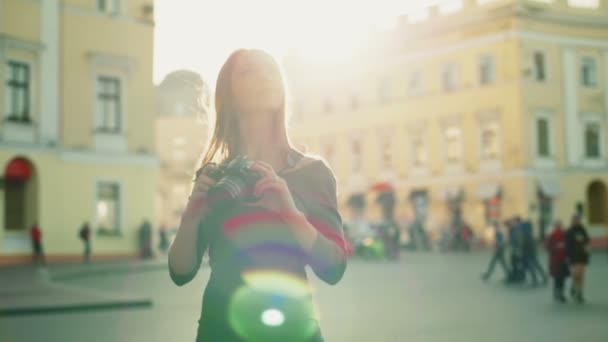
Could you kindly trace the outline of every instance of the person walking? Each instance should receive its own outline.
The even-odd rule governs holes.
[[[88,222],[85,222],[82,226],[79,231],[79,236],[81,240],[83,243],[84,248],[83,253],[83,261],[84,263],[88,263],[90,262],[91,250],[90,233],[91,233],[90,227]]]
[[[525,279],[525,270],[523,260],[523,241],[521,225],[521,220],[518,216],[504,223],[509,227],[509,237],[510,257],[511,263],[510,274],[508,280],[509,283],[522,283]]]
[[[554,283],[553,295],[555,300],[562,303],[566,302],[566,298],[564,295],[564,284],[566,279],[570,273],[567,260],[566,247],[566,235],[561,221],[556,221],[554,225],[554,229],[547,239],[545,245],[549,255],[549,267],[550,275],[553,277]]]
[[[532,286],[538,286],[537,274],[540,276],[542,285],[547,285],[548,277],[538,259],[537,244],[534,238],[532,225],[531,221],[527,220],[522,222],[521,223],[521,227],[523,240],[522,243],[523,252],[524,274],[530,274],[532,282]]]
[[[503,270],[506,280],[509,275],[509,269],[507,263],[505,259],[505,255],[506,243],[504,235],[498,222],[494,223],[495,237],[495,246],[494,253],[488,267],[487,271],[482,275],[482,278],[485,282],[493,274],[494,268],[497,262],[499,262]]]
[[[45,262],[44,254],[42,244],[42,232],[37,222],[35,222],[30,229],[30,237],[32,245],[33,252],[32,256],[32,260],[34,264],[44,264]]]
[[[585,270],[589,260],[588,246],[590,241],[588,234],[582,223],[581,216],[579,215],[575,215],[572,220],[572,224],[566,233],[566,253],[573,272],[573,285],[571,289],[571,297],[579,303],[584,303],[585,299],[583,294]]]

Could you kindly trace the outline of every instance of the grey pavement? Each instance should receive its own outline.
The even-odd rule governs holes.
[[[324,285],[310,274],[319,308],[322,330],[327,341],[430,341],[500,341],[537,342],[608,341],[608,257],[605,253],[593,257],[587,280],[588,303],[584,305],[569,303],[563,306],[552,302],[550,287],[533,288],[524,286],[507,287],[500,282],[500,268],[489,283],[482,282],[480,276],[489,258],[489,253],[459,254],[405,253],[399,263],[351,261],[343,280],[335,286]],[[191,283],[181,288],[172,284],[166,271],[159,268],[155,271],[106,273],[66,279],[62,284],[112,293],[133,293],[153,299],[154,305],[146,309],[93,311],[33,316],[0,317],[0,341],[194,341],[203,290],[210,271],[204,267]]]
[[[8,317],[22,315],[45,314],[63,312],[93,310],[145,307],[152,305],[152,299],[126,292],[112,291],[106,291],[75,285],[67,284],[64,280],[86,277],[101,276],[109,274],[130,273],[152,270],[166,269],[166,260],[139,261],[133,260],[131,261],[120,261],[102,262],[87,264],[52,264],[41,266],[25,265],[0,267],[0,316]]]

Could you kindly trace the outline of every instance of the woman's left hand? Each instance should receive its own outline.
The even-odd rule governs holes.
[[[261,206],[271,211],[283,213],[284,214],[297,213],[298,210],[294,202],[289,189],[285,180],[277,175],[271,165],[261,161],[256,161],[248,168],[251,170],[258,173],[261,177],[256,184],[254,189],[254,193],[256,196],[260,196],[260,199],[252,204]]]

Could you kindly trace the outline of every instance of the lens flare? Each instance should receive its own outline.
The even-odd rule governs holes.
[[[310,288],[305,280],[285,272],[265,269],[248,271],[243,274],[245,285],[238,289],[230,300],[229,311],[229,321],[235,332],[248,340],[261,341],[293,341],[306,340],[318,331],[318,325],[315,319],[315,315]]]
[[[267,291],[273,293],[281,294],[295,298],[300,297],[309,297],[311,294],[311,288],[305,280],[289,273],[276,270],[260,269],[260,270],[245,271],[242,276],[245,282],[250,287],[262,291]]]
[[[279,326],[283,324],[285,320],[285,318],[283,314],[280,310],[274,309],[268,309],[262,313],[261,319],[264,324],[268,326],[273,327]]]

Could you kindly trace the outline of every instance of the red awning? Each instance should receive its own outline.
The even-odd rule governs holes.
[[[372,185],[370,188],[371,191],[376,191],[380,192],[389,191],[393,191],[394,189],[391,183],[387,182],[380,182]]]
[[[10,161],[5,170],[5,178],[8,180],[13,180],[26,181],[30,179],[32,175],[32,169],[29,162],[23,158],[17,158]]]

